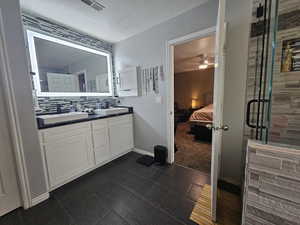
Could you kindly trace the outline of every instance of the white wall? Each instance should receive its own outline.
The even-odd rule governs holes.
[[[210,1],[181,15],[154,27],[144,32],[126,40],[120,42],[115,45],[114,52],[114,56],[116,71],[117,71],[127,66],[138,66],[147,67],[159,65],[164,65],[164,69],[166,68],[165,63],[166,41],[171,40],[184,35],[204,29],[215,26],[217,15],[217,0],[210,0]],[[155,96],[135,97],[126,98],[122,100],[122,105],[129,105],[134,107],[135,115],[135,121],[134,125],[135,135],[135,147],[149,151],[153,151],[153,146],[158,144],[167,145],[167,137],[166,110],[167,106],[166,101],[166,81],[160,81],[159,84],[160,90],[160,94],[162,97],[162,103],[156,103]]]
[[[227,19],[229,23],[228,30],[228,47],[226,68],[225,89],[225,101],[224,122],[230,126],[230,130],[226,133],[224,137],[222,161],[222,176],[228,180],[239,184],[241,171],[242,132],[244,115],[244,110],[246,75],[248,40],[250,11],[250,1],[246,0],[228,0]],[[116,70],[117,71],[127,66],[141,66],[145,67],[163,64],[166,69],[165,56],[166,41],[174,39],[190,33],[205,29],[216,25],[218,2],[217,0],[210,0],[210,1],[179,16],[152,28],[142,33],[116,44],[114,50],[114,55]],[[167,119],[166,108],[166,81],[160,81],[160,94],[162,97],[162,103],[156,103],[155,96],[132,97],[123,99],[122,104],[134,107],[135,115],[135,144],[137,148],[143,149],[149,151],[153,151],[153,146],[158,144],[167,145],[167,127],[166,123]]]
[[[6,1],[0,1],[0,6],[4,20],[3,22],[5,31],[6,44],[11,72],[15,96],[17,104],[18,116],[19,118],[26,163],[27,167],[31,192],[33,198],[39,196],[47,191],[43,169],[41,153],[33,108],[31,85],[30,77],[27,64],[25,46],[23,33],[20,14],[19,1],[17,0],[8,0]]]

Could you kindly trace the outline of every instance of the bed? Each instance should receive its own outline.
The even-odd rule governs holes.
[[[200,141],[211,142],[212,138],[212,130],[208,129],[206,125],[214,123],[213,122],[213,104],[207,104],[206,106],[193,112],[189,119],[190,127],[191,127],[190,132],[194,135],[195,139],[195,140]],[[209,92],[208,96],[209,97],[205,96],[207,98],[206,102],[212,102],[212,96]]]
[[[198,110],[194,111],[190,117],[189,121],[192,122],[200,123],[205,124],[211,124],[213,120],[213,105],[211,104],[208,105]]]

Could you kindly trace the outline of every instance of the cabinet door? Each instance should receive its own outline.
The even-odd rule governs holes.
[[[50,189],[57,187],[77,177],[86,171],[94,166],[93,160],[92,149],[91,131],[90,126],[85,129],[85,127],[75,126],[66,126],[66,131],[62,128],[52,128],[49,132],[44,134],[44,138],[46,141],[44,144],[44,149],[49,179]],[[75,130],[72,132],[73,128]]]
[[[107,120],[100,120],[92,123],[93,133],[94,152],[95,156],[95,161],[96,165],[98,165],[110,159],[111,155],[109,147],[109,142],[108,125]]]
[[[128,115],[124,116],[113,118],[109,121],[109,128],[110,146],[112,157],[120,155],[126,152],[134,147],[133,138],[133,132],[132,115]]]
[[[135,67],[130,67],[119,72],[119,96],[138,96],[138,81],[137,68]]]

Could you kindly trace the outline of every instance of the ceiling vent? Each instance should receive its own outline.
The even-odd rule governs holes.
[[[81,0],[82,2],[91,7],[97,11],[102,11],[105,7],[105,6],[94,0]]]

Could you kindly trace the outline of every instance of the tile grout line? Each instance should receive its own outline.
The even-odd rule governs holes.
[[[180,219],[179,219],[173,215],[171,214],[166,210],[161,207],[158,206],[142,196],[142,195],[136,192],[131,190],[131,189],[127,187],[122,184],[118,184],[116,183],[114,184],[118,185],[128,191],[132,194],[139,198],[141,200],[147,203],[153,207],[154,208],[162,212],[163,213],[164,213],[172,218],[176,221],[184,225],[188,225],[185,223]]]
[[[192,182],[189,186],[188,190],[186,192],[183,196],[188,200],[190,200],[194,202],[196,202],[196,201],[188,197],[188,194],[192,188],[193,185],[198,186],[202,188],[203,188],[205,184],[204,185],[200,185]],[[137,177],[146,180],[144,181],[149,181],[154,183],[156,185],[160,185],[158,186],[163,187],[160,183],[150,179],[146,178],[143,177],[135,173],[130,171],[131,170],[128,170],[126,171],[133,175]],[[172,186],[168,185],[169,188],[172,188]],[[167,174],[166,176],[168,176]]]
[[[58,204],[59,206],[63,211],[71,220],[72,223],[73,221],[74,225],[78,225],[77,224],[75,221],[75,220],[65,207],[64,207],[59,198],[56,197],[54,193],[52,196],[52,197]]]

